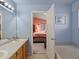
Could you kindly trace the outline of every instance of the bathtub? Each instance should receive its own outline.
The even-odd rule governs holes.
[[[59,45],[61,46],[56,46],[56,50],[55,48],[56,52],[56,59],[79,59],[79,48],[76,47],[71,45]]]

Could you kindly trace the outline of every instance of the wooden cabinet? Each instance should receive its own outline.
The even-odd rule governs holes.
[[[28,43],[29,45],[28,40],[25,45],[25,52],[27,52],[27,53],[25,53],[26,58],[28,56],[28,51],[29,49],[28,50],[29,46]]]
[[[16,53],[16,59],[22,59],[22,46]]]
[[[26,57],[26,44],[24,44],[23,47],[23,55],[22,53],[23,59],[26,59],[27,55]]]
[[[23,45],[23,53],[22,56],[23,54],[23,59],[27,59],[28,53],[28,42],[27,40],[26,44]],[[27,52],[27,53],[26,54],[26,52]]]
[[[16,59],[16,54],[15,54],[9,59]]]
[[[28,53],[28,41],[24,43],[18,50],[19,51],[15,51],[17,52],[9,59],[27,59]]]

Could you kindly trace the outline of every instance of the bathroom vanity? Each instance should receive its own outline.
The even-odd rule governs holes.
[[[11,41],[11,42],[4,45],[0,47],[0,50],[3,50],[7,52],[8,53],[5,58],[8,59],[27,59],[28,53],[28,40],[26,39],[17,39],[19,40]],[[1,59],[1,58],[0,57],[0,59]]]

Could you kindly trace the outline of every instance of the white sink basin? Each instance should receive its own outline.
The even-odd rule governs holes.
[[[14,43],[17,43],[21,41],[18,39],[16,40],[11,41]]]
[[[8,54],[8,52],[3,50],[0,50],[0,59],[6,59],[6,58]]]
[[[0,45],[2,45],[7,42],[9,41],[6,39],[2,39],[4,40],[0,40]]]

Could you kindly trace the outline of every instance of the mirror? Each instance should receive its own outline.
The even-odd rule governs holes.
[[[3,29],[2,33],[3,31],[2,37],[3,35],[2,39],[10,39],[16,36],[16,15],[15,14],[11,14],[10,13],[3,19],[2,23],[3,22],[2,26],[3,24],[3,28],[2,31]],[[8,17],[10,18],[7,18]]]
[[[17,13],[16,12],[17,10],[16,10],[16,3],[13,0],[3,0],[2,2],[4,2],[7,3],[8,5],[5,4],[1,5],[1,3],[0,3],[0,46],[4,45],[5,44],[9,43],[10,42],[16,39],[17,38],[19,37],[17,36]],[[1,2],[1,1],[0,2]],[[11,6],[10,6],[11,5]]]
[[[10,14],[9,12],[7,16],[5,12],[5,14],[2,13],[0,16],[0,40],[3,39],[10,39],[14,37],[16,37],[16,15],[14,14]]]
[[[7,10],[5,9],[7,8],[3,8],[0,4],[0,41],[6,39],[10,40],[16,37],[16,29],[17,25],[16,27],[17,22],[16,24],[17,19],[16,10],[16,4],[11,0],[7,0],[6,2],[10,4],[14,7],[15,10],[12,12],[11,12]]]

